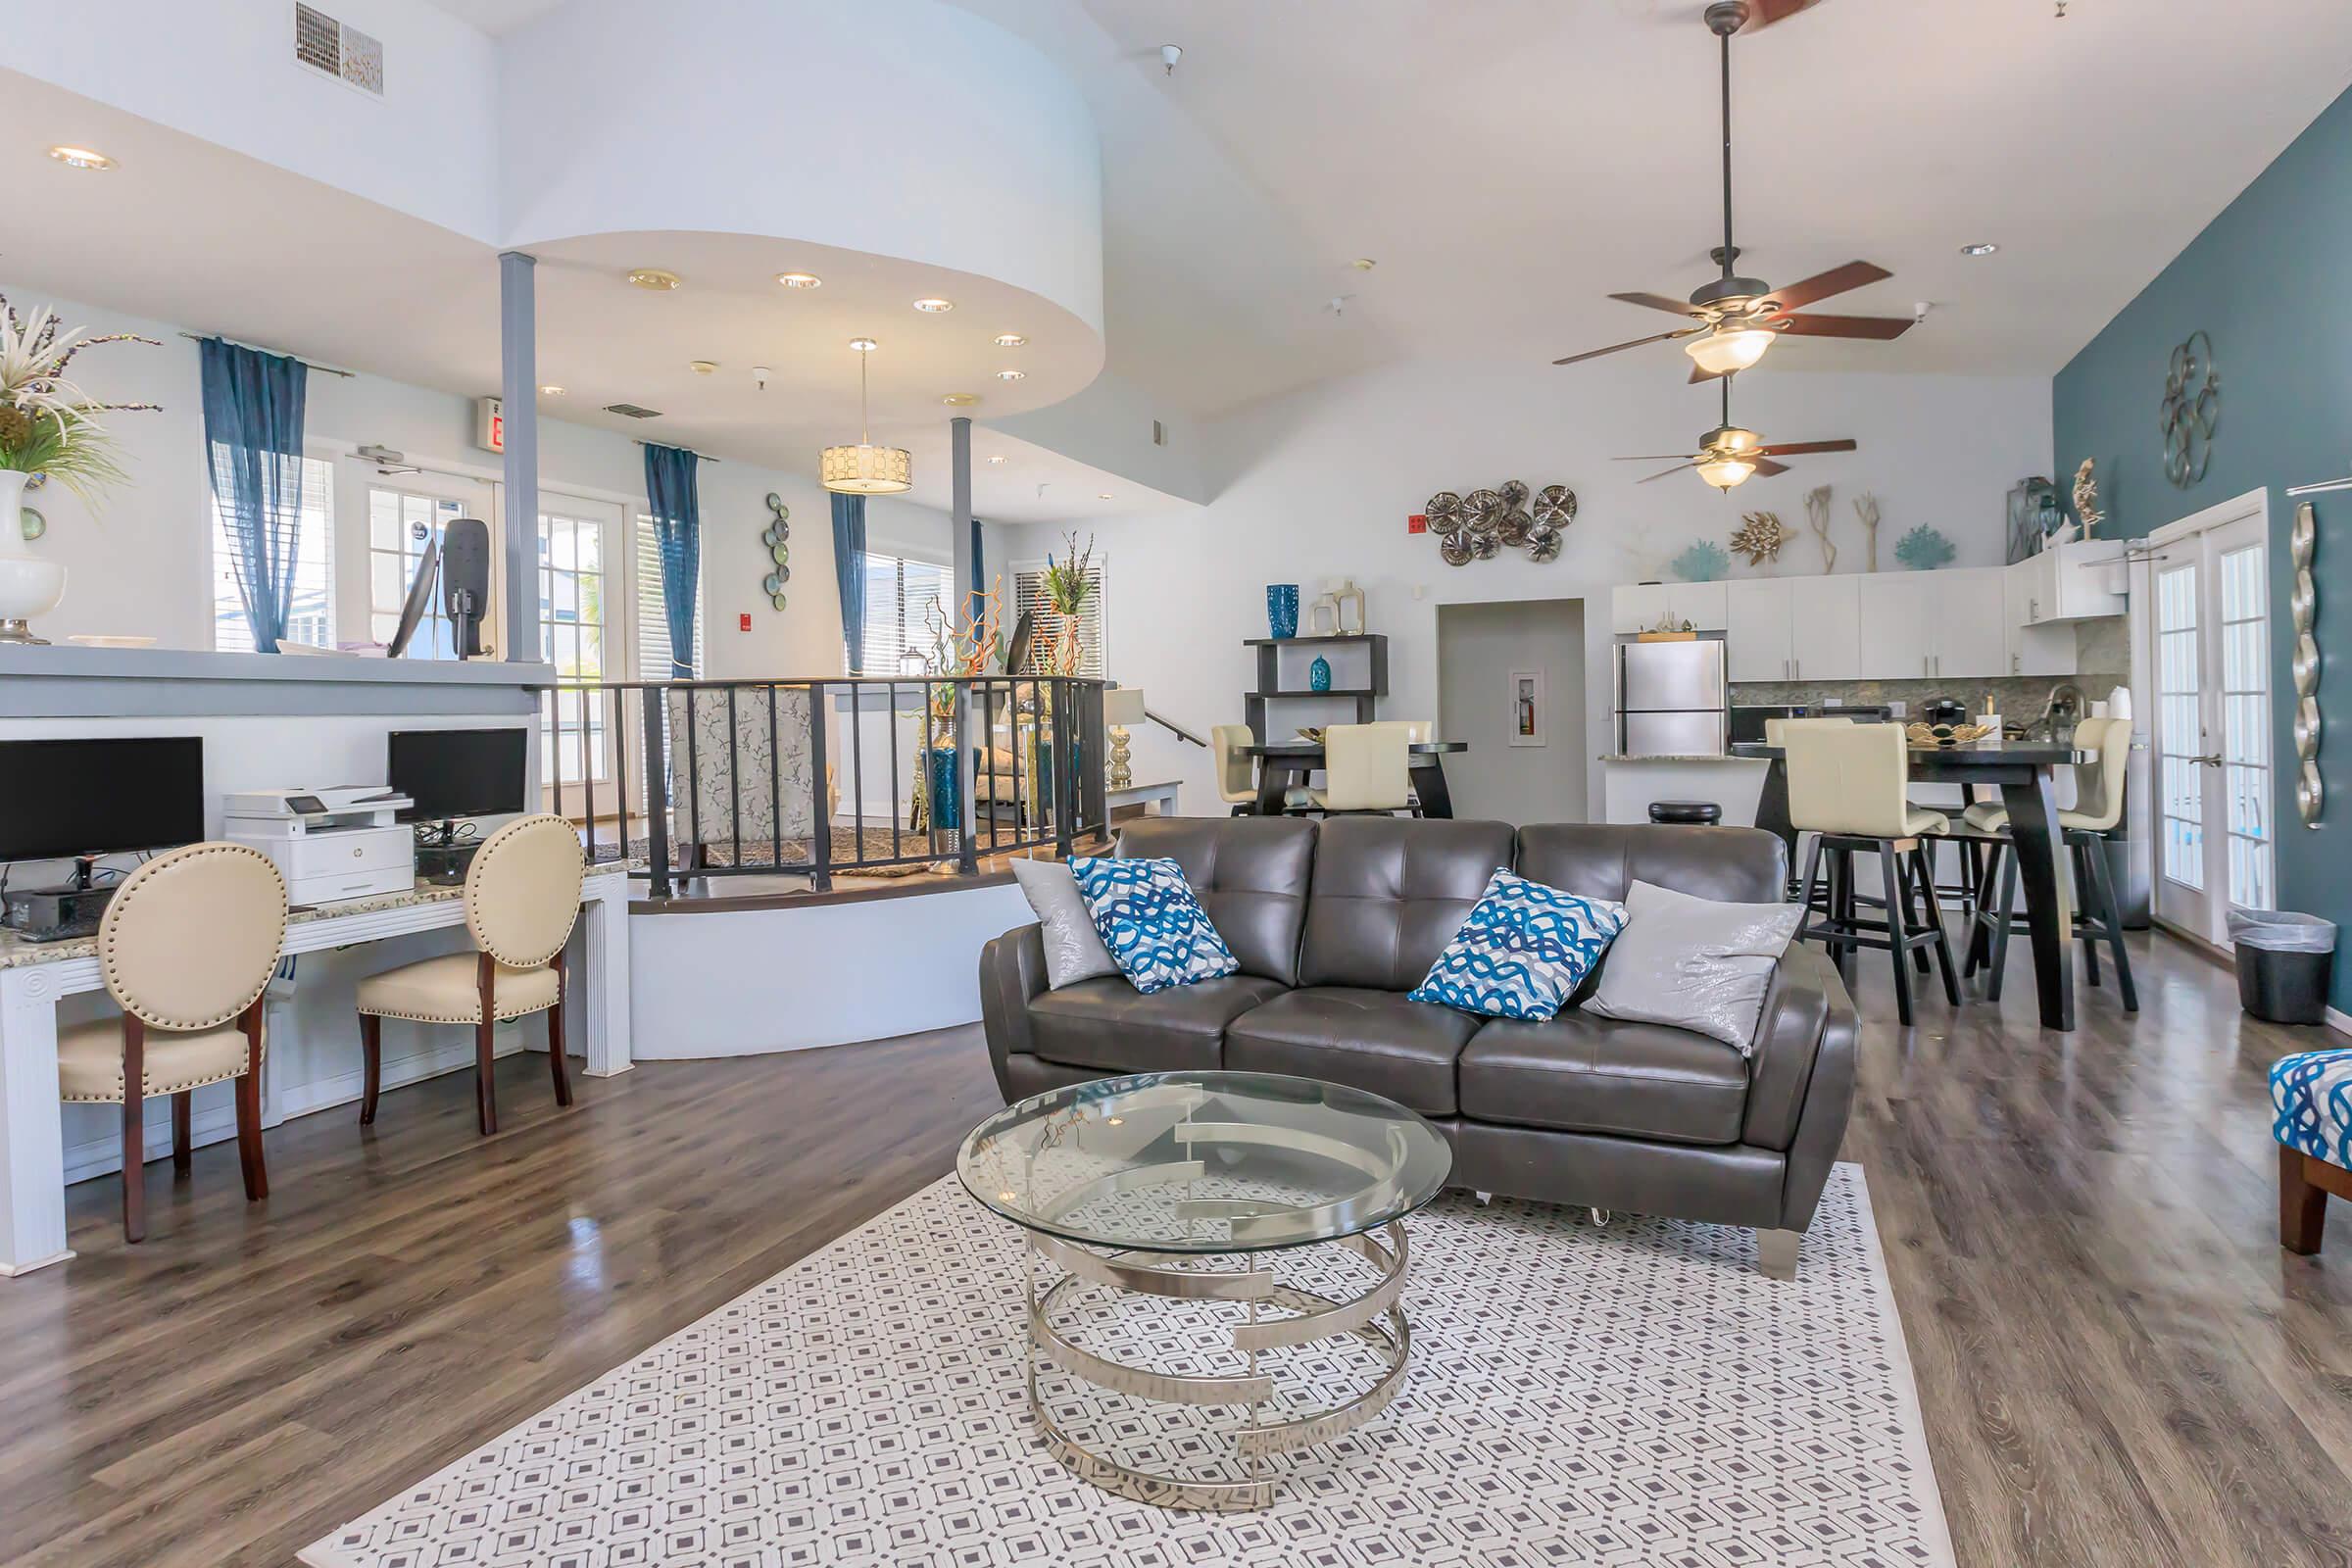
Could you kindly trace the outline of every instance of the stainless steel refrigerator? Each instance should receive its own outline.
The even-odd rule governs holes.
[[[1616,750],[1622,756],[1723,756],[1727,750],[1729,713],[1725,644],[1720,636],[1702,636],[1689,641],[1619,641],[1616,646],[1615,691]]]

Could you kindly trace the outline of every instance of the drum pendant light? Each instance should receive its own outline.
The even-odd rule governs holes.
[[[860,354],[860,442],[823,448],[820,466],[821,484],[827,491],[861,495],[902,493],[911,489],[911,456],[907,450],[870,444],[867,428],[867,358],[879,345],[870,338],[852,339],[852,348]]]

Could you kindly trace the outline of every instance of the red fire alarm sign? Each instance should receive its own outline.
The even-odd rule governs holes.
[[[748,612],[744,612],[739,615],[739,632],[749,632],[752,628],[752,615]]]
[[[1408,516],[1408,534],[1426,534],[1428,525],[1426,514],[1415,514]]]

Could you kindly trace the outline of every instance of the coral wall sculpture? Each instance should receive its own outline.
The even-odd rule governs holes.
[[[1711,540],[1699,540],[1690,544],[1673,559],[1668,567],[1682,580],[1689,582],[1705,582],[1719,580],[1727,575],[1730,567],[1729,555],[1722,546]]]
[[[1927,524],[1921,524],[1904,534],[1894,548],[1894,559],[1905,568],[1913,570],[1935,570],[1946,565],[1954,559],[1956,552],[1952,542],[1939,531]]]
[[[1835,572],[1837,550],[1830,537],[1832,486],[1822,485],[1806,492],[1804,502],[1809,527],[1817,539],[1822,554],[1824,573]]]
[[[1878,531],[1881,520],[1880,505],[1873,494],[1866,493],[1852,503],[1865,534],[1865,571],[1875,572],[1879,569],[1877,549]]]
[[[1794,532],[1784,525],[1776,513],[1760,511],[1744,514],[1741,525],[1733,532],[1730,541],[1731,551],[1745,556],[1751,568],[1768,561],[1778,561],[1783,546],[1794,537]]]

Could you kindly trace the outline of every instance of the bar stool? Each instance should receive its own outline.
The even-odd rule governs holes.
[[[238,1152],[248,1201],[269,1197],[261,1140],[260,1073],[265,1054],[263,997],[281,955],[287,918],[285,882],[269,858],[246,846],[216,841],[189,846],[155,857],[132,872],[116,890],[101,920],[97,941],[102,977],[122,1014],[63,1029],[57,1043],[60,1100],[71,1102],[121,1102],[122,1229],[129,1244],[145,1238],[143,1100],[168,1094],[172,1100],[172,1157],[175,1176],[191,1169],[192,1090],[232,1079]]]
[[[2076,764],[2077,806],[2057,812],[2061,838],[2071,854],[2076,901],[2073,934],[2082,941],[2084,972],[2092,987],[2101,985],[2098,945],[2105,942],[2110,951],[2125,1010],[2137,1011],[2136,994],[2106,856],[2107,837],[2121,822],[2132,734],[2131,720],[2093,717],[2078,722],[2072,739],[2076,749],[2095,754],[2092,762]],[[1974,935],[1981,926],[1986,935],[1987,1000],[2000,999],[2008,937],[2016,930],[2015,906],[2017,864],[2005,808],[1987,803],[1967,808],[1963,820],[1981,833],[1993,835],[1971,932],[1969,972],[1977,968]],[[1998,877],[1997,903],[1990,891]]]
[[[467,871],[464,895],[466,927],[478,951],[428,958],[360,981],[358,995],[365,1071],[361,1123],[373,1124],[380,1086],[380,1019],[390,1017],[427,1023],[470,1024],[475,1028],[477,1122],[483,1136],[497,1133],[493,1054],[494,1023],[543,1010],[548,1012],[550,1069],[558,1105],[570,1105],[564,1025],[564,947],[577,918],[585,867],[574,827],[559,815],[533,815],[511,821],[481,846]]]
[[[1716,825],[1721,823],[1722,808],[1717,802],[1654,801],[1647,808],[1648,821],[1658,824],[1694,825]]]
[[[1329,726],[1324,734],[1326,786],[1307,791],[1313,808],[1329,814],[1349,813],[1389,814],[1401,809],[1419,813],[1410,787],[1408,723],[1399,722]]]
[[[1957,1006],[1962,999],[1921,838],[1949,828],[1943,814],[1912,807],[1906,797],[1908,742],[1902,725],[1795,721],[1785,728],[1790,819],[1797,830],[1818,833],[1807,856],[1801,899],[1807,913],[1796,939],[1820,938],[1850,982],[1852,953],[1865,946],[1890,953],[1900,1022],[1913,1022],[1909,956],[1928,947],[1936,955],[1948,1003]],[[1883,880],[1882,920],[1863,919],[1853,882],[1853,856],[1866,851],[1879,855]],[[1831,878],[1822,919],[1814,920],[1816,892],[1825,856]],[[1925,919],[1914,917],[1914,900],[1924,898]]]

